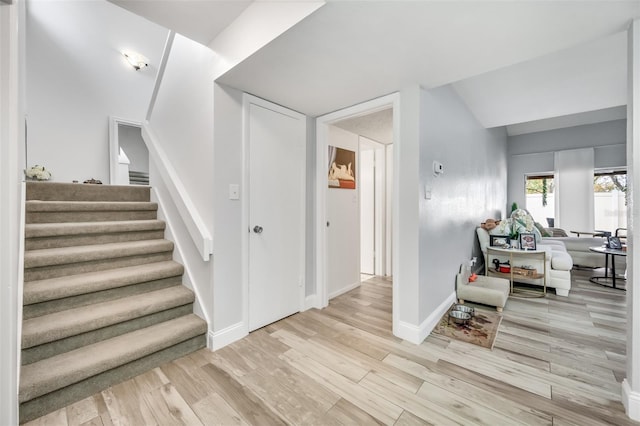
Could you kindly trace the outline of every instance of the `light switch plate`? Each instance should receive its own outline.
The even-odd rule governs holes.
[[[230,184],[229,187],[229,199],[232,200],[239,200],[240,197],[239,192],[239,185],[237,184]]]
[[[430,186],[425,186],[425,190],[424,195],[426,200],[431,200],[432,196],[432,190]]]

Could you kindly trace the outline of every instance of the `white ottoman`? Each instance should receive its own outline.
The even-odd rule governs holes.
[[[495,306],[498,312],[502,312],[508,298],[510,291],[510,285],[509,280],[503,278],[495,277],[478,276],[474,282],[469,282],[470,272],[467,266],[461,265],[456,281],[456,292],[457,298],[460,304],[464,304],[465,300],[491,306]]]

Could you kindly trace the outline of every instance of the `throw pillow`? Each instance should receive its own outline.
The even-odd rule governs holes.
[[[534,225],[538,230],[540,233],[542,237],[550,237],[552,236],[540,223],[536,222],[535,221]]]
[[[508,219],[502,220],[496,227],[489,231],[490,236],[491,235],[510,235],[511,233],[511,225],[512,221],[509,217]]]

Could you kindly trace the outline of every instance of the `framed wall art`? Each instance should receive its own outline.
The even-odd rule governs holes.
[[[356,152],[329,145],[329,151],[328,156],[329,160],[328,169],[328,184],[329,188],[356,189]]]

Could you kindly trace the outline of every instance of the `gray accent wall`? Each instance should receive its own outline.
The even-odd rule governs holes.
[[[498,217],[504,213],[506,203],[507,153],[507,137],[505,128],[484,129],[450,85],[432,90],[421,90],[420,102],[419,167],[420,191],[418,195],[419,219],[419,315],[421,323],[455,291],[455,276],[461,263],[469,261],[472,256],[480,257],[475,230],[479,223],[490,217]],[[433,175],[433,161],[444,164],[444,172],[438,176]],[[425,186],[431,189],[431,199],[424,198]]]
[[[594,168],[626,167],[626,119],[611,121],[513,136],[508,138],[508,205],[515,202],[524,207],[525,201],[524,187],[526,175],[549,172],[554,172],[554,155],[555,151],[594,147]]]

